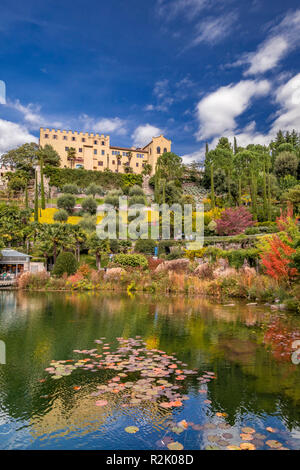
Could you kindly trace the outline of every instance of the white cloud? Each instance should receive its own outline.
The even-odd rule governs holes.
[[[234,65],[250,64],[249,68],[245,71],[244,75],[254,75],[265,72],[272,69],[278,65],[281,59],[283,59],[300,41],[300,8],[287,14],[280,23],[271,29],[268,36],[264,42],[260,44],[256,52],[246,54],[241,60],[237,61]]]
[[[31,103],[25,106],[18,100],[13,102],[8,99],[6,106],[17,111],[23,116],[24,123],[28,128],[33,130],[42,127],[48,127],[59,128],[63,126],[62,122],[51,119],[44,116],[40,113],[41,109],[41,106]]]
[[[292,78],[285,84],[280,87],[276,92],[276,102],[280,104],[280,109],[277,114],[279,115],[274,122],[272,128],[274,132],[280,129],[284,130],[299,129],[300,127],[300,73]]]
[[[290,79],[275,91],[275,100],[278,104],[279,108],[273,121],[267,133],[260,133],[256,128],[256,124],[254,121],[249,124],[243,129],[230,129],[222,133],[223,136],[228,137],[232,144],[234,138],[236,136],[238,145],[244,147],[250,144],[259,144],[268,145],[275,137],[279,130],[286,131],[300,128],[300,73]],[[214,148],[218,141],[220,135],[217,135],[210,143],[210,148]]]
[[[174,18],[179,15],[183,15],[189,20],[193,19],[201,11],[208,5],[209,1],[207,0],[174,0],[170,1],[166,0],[158,0],[157,5],[157,11],[160,16],[165,18],[166,21],[170,20]]]
[[[207,18],[203,21],[198,24],[196,28],[197,31],[193,40],[189,47],[192,47],[200,44],[201,43],[215,44],[223,40],[232,30],[232,26],[238,16],[234,13],[229,13],[228,15],[224,15],[221,17],[213,17]]]
[[[287,41],[284,36],[276,36],[266,41],[261,45],[259,47],[256,53],[248,55],[246,61],[250,63],[250,67],[245,73],[245,75],[253,75],[265,72],[273,68],[277,65],[280,60],[285,54],[289,48],[289,45]]]
[[[28,129],[24,126],[6,120],[0,119],[0,155],[17,146],[22,145],[25,143],[35,142],[38,143],[38,139],[33,135],[29,133]]]
[[[197,106],[197,115],[199,122],[199,129],[196,135],[197,140],[203,140],[214,136],[221,135],[229,131],[233,131],[236,127],[236,123],[235,119],[245,111],[249,106],[252,98],[264,95],[268,93],[270,89],[270,83],[266,80],[258,81],[247,80],[237,83],[222,87],[201,99]]]
[[[141,125],[136,128],[132,135],[133,143],[136,146],[142,147],[149,143],[155,135],[156,136],[160,135],[164,132],[161,129],[156,127],[149,124],[144,124],[146,125]]]
[[[87,116],[89,115],[84,114],[79,117],[81,124],[86,131],[93,131],[99,133],[108,134],[112,133],[118,135],[124,135],[127,133],[126,126],[126,121],[121,119],[117,117],[113,118],[103,118],[97,119]]]
[[[185,164],[190,163],[194,161],[203,161],[205,156],[205,147],[203,146],[202,148],[196,151],[182,156],[183,161]]]

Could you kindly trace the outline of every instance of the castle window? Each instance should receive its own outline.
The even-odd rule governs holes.
[[[49,138],[49,135],[47,134],[45,134],[44,137],[44,138],[48,139],[46,138]]]
[[[82,138],[81,141],[84,142],[87,140],[84,138]]]
[[[79,152],[82,153],[82,148],[79,148]]]
[[[67,140],[67,136],[63,136],[63,140]]]
[[[68,151],[69,149],[69,147],[65,147],[65,151]]]
[[[101,152],[102,155],[105,155],[105,151],[103,149]]]
[[[139,163],[137,161],[136,166],[137,167],[139,167]]]
[[[112,160],[112,164],[115,165],[115,160]]]
[[[98,164],[98,166],[103,166],[103,162],[101,161],[99,161]]]
[[[94,140],[94,145],[97,145],[98,141],[96,140]]]
[[[105,142],[103,141],[100,143],[103,145],[105,145]]]
[[[74,137],[72,137],[72,141],[76,141],[76,138]]]
[[[161,151],[160,147],[157,147],[157,154],[160,154],[161,152]]]
[[[97,149],[94,149],[94,154],[97,155]]]
[[[53,135],[53,139],[56,140],[57,139],[57,135]]]
[[[164,153],[168,152],[167,151],[167,148],[164,148]]]

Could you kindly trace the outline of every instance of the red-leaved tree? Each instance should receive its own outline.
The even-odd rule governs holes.
[[[279,281],[283,280],[288,282],[298,275],[298,270],[295,268],[289,266],[292,261],[292,256],[296,251],[296,250],[280,239],[278,235],[273,235],[270,241],[270,247],[269,251],[260,255],[262,263],[265,269],[266,273],[275,279]]]
[[[239,207],[226,209],[222,214],[220,219],[216,221],[217,225],[217,233],[220,235],[237,235],[243,233],[246,228],[252,226],[254,223],[252,217],[252,215],[245,207],[241,206]]]

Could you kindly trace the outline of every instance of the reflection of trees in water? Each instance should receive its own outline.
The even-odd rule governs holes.
[[[7,344],[7,366],[1,369],[1,402],[11,416],[28,418],[37,413],[45,414],[48,410],[47,400],[42,399],[41,395],[60,395],[61,409],[73,409],[78,398],[66,391],[62,383],[47,380],[45,384],[38,382],[52,359],[66,359],[74,357],[73,349],[82,349],[94,347],[93,340],[104,336],[114,344],[115,337],[133,337],[140,334],[147,343],[149,348],[157,348],[173,354],[193,368],[198,368],[200,372],[204,370],[215,370],[219,379],[208,384],[209,396],[213,410],[227,412],[232,423],[238,414],[246,410],[257,414],[272,413],[279,408],[289,425],[300,423],[295,410],[300,398],[297,383],[300,369],[288,363],[280,364],[266,350],[262,344],[263,332],[260,325],[269,318],[270,313],[262,307],[250,307],[240,304],[230,307],[210,303],[207,299],[178,296],[153,297],[136,295],[133,299],[115,293],[83,294],[36,294],[18,293],[8,294],[8,307],[5,303],[5,294],[1,293],[0,301],[3,308],[0,321],[11,303],[15,305],[14,319],[0,331],[1,337]],[[96,375],[86,372],[80,379],[87,385],[98,380]],[[63,379],[71,390],[75,375]],[[294,318],[291,324],[299,324],[299,319]]]

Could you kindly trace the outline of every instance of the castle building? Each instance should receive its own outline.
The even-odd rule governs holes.
[[[108,169],[114,172],[118,172],[125,173],[129,170],[125,167],[131,167],[133,173],[140,174],[143,170],[145,164],[150,164],[152,168],[151,174],[154,174],[157,160],[159,156],[166,152],[171,152],[171,140],[166,139],[163,135],[153,138],[147,145],[142,148],[129,148],[110,145],[110,136],[104,136],[103,134],[82,132],[50,129],[46,128],[40,128],[40,146],[43,147],[48,144],[52,146],[60,156],[61,160],[61,167],[66,168],[83,168],[89,170],[101,171]],[[74,155],[70,158],[68,152],[71,148],[75,149]]]

